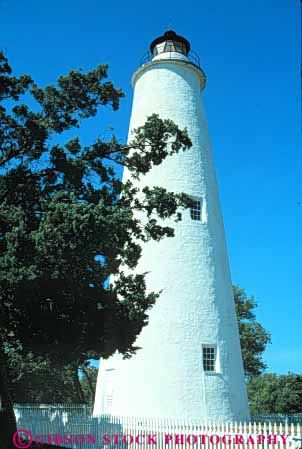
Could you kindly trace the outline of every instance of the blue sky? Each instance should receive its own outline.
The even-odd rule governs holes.
[[[126,139],[132,100],[130,78],[152,39],[166,31],[170,22],[177,32],[190,40],[192,48],[199,54],[202,66],[207,76],[207,86],[203,94],[212,142],[225,224],[233,282],[246,289],[247,293],[254,295],[258,303],[257,318],[271,333],[273,342],[266,351],[264,358],[270,371],[280,373],[301,372],[302,348],[301,315],[301,258],[302,190],[301,181],[302,165],[300,61],[300,0],[216,0],[163,2],[158,0],[146,1],[47,0],[0,0],[0,47],[4,49],[17,73],[29,73],[41,85],[53,83],[57,77],[72,68],[90,69],[101,63],[109,64],[109,78],[126,93],[119,112],[111,113],[107,110],[85,124],[80,134],[83,143],[88,144],[97,136],[106,134],[111,125],[122,141]]]

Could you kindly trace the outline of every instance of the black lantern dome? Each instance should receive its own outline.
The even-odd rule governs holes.
[[[161,53],[170,52],[175,52],[180,53],[187,56],[190,51],[190,44],[188,40],[183,37],[178,35],[174,31],[170,30],[159,37],[152,41],[150,48],[151,53],[155,56]]]

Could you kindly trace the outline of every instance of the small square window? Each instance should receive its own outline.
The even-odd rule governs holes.
[[[199,200],[193,200],[192,203],[190,210],[191,218],[193,220],[201,220],[201,201]]]
[[[214,346],[203,346],[202,351],[203,349],[203,365],[204,371],[209,372],[215,372],[216,370],[216,347]]]

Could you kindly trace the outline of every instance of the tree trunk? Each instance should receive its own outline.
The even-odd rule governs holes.
[[[17,429],[16,421],[13,406],[8,388],[8,383],[6,367],[6,358],[0,346],[0,445],[1,449],[9,449],[14,448],[13,442],[12,438]]]
[[[74,381],[74,385],[79,401],[83,403],[85,402],[84,394],[80,383],[78,372],[78,363],[75,367],[74,365],[74,372],[73,377]]]
[[[94,390],[91,379],[85,366],[83,365],[81,368],[87,380],[89,387],[89,389],[91,394],[90,401],[92,404],[94,397]]]

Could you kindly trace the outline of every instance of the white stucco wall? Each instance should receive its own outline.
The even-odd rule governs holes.
[[[175,225],[175,237],[158,242],[149,242],[144,245],[141,259],[136,271],[140,273],[147,272],[147,287],[153,291],[164,290],[150,314],[149,325],[144,328],[137,341],[137,346],[143,347],[130,360],[122,360],[119,355],[101,362],[98,381],[94,413],[111,413],[122,415],[168,417],[201,418],[207,420],[243,420],[249,418],[248,406],[231,282],[223,225],[206,121],[200,93],[202,74],[197,68],[188,62],[158,59],[141,67],[133,76],[134,95],[129,137],[131,139],[131,130],[143,124],[147,116],[155,112],[162,118],[170,118],[182,128],[187,127],[193,146],[190,150],[170,157],[140,180],[140,185],[162,186],[173,192],[184,192],[202,200],[202,221],[192,221],[189,210],[183,214],[183,220]],[[207,373],[203,371],[202,346],[206,344],[217,345],[217,373]],[[130,175],[125,170],[124,180]]]

